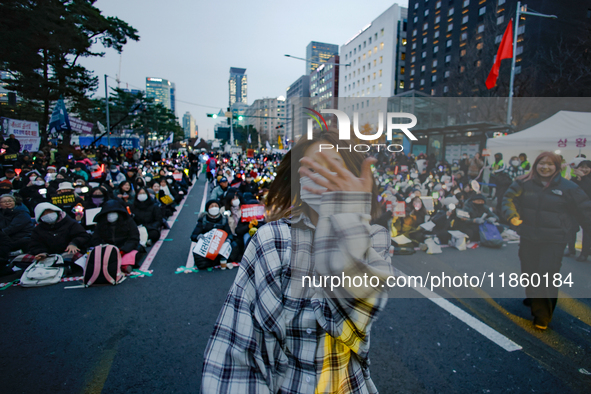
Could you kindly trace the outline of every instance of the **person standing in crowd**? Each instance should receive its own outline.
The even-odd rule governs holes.
[[[571,164],[574,175],[571,180],[579,186],[586,193],[589,198],[591,198],[591,161],[583,157],[575,158]],[[585,262],[591,253],[591,232],[587,230],[583,230],[582,245],[581,253],[576,260],[580,262]],[[569,244],[567,254],[575,254],[576,233],[579,227],[577,224],[575,232],[574,230]]]
[[[4,141],[2,148],[6,149],[6,154],[9,155],[13,154],[17,154],[21,151],[21,146],[20,141],[16,138],[15,134],[9,134],[9,139]]]
[[[591,231],[591,201],[584,191],[574,183],[561,177],[561,157],[551,152],[543,152],[535,160],[530,173],[512,183],[504,197],[503,204],[503,213],[513,226],[517,226],[520,237],[519,255],[522,273],[532,274],[537,273],[541,276],[547,272],[551,279],[554,274],[560,272],[563,253],[570,237],[574,222],[578,220],[586,231]],[[557,301],[558,289],[550,283],[549,287],[527,287],[524,304],[530,307],[534,318],[533,323],[536,328],[545,330],[551,321]]]
[[[513,181],[519,177],[524,175],[524,170],[521,166],[521,162],[517,156],[512,156],[509,162],[509,166],[507,166],[504,172],[497,174],[496,179],[496,194],[497,200],[495,212],[497,213],[497,216],[502,216],[502,207],[503,197],[505,193]]]
[[[363,154],[346,150],[319,152],[319,143],[344,146],[335,132],[316,133],[314,140],[301,139],[295,147],[286,154],[277,171],[277,180],[295,176],[300,187],[292,194],[290,182],[273,182],[268,197],[268,207],[275,220],[258,229],[247,247],[234,283],[229,292],[205,351],[201,392],[207,394],[282,392],[298,393],[311,392],[378,393],[368,371],[371,327],[377,315],[385,306],[387,300],[380,286],[368,288],[335,288],[332,292],[325,288],[312,288],[305,284],[305,276],[326,275],[374,275],[381,281],[393,274],[388,253],[391,238],[385,228],[378,225],[370,226],[371,216],[378,217],[377,191],[371,170],[372,159],[363,160]],[[298,163],[301,167],[292,169],[291,163]]]
[[[213,154],[214,153],[210,154],[209,158],[206,163],[207,179],[210,183],[212,183],[214,179],[213,174],[215,171],[217,167],[217,162]]]
[[[470,179],[470,180],[477,179],[479,178],[481,170],[484,166],[484,162],[481,158],[480,153],[476,153],[469,161],[468,171],[468,175]]]

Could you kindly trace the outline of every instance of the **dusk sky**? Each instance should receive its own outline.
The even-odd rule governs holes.
[[[98,0],[95,5],[107,16],[117,16],[139,30],[140,42],[131,42],[124,46],[121,59],[121,87],[145,89],[145,77],[164,78],[176,83],[176,113],[180,120],[188,110],[196,120],[201,138],[213,139],[213,125],[219,121],[206,117],[206,113],[217,112],[228,107],[228,83],[230,67],[246,68],[248,79],[248,104],[259,98],[284,96],[287,87],[305,72],[305,62],[284,57],[284,53],[305,58],[305,49],[310,40],[342,45],[394,3],[390,0],[373,0],[367,4],[356,1],[239,1],[213,2],[182,0]],[[114,79],[119,72],[120,56],[113,50],[107,50],[104,58],[86,59],[81,63],[100,77],[100,86],[95,96],[104,97],[103,74],[112,76],[108,84],[114,88],[117,84]],[[397,4],[407,7],[409,1],[401,0]],[[216,107],[208,108],[189,103]]]

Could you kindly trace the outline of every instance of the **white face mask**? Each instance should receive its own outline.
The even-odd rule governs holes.
[[[220,209],[219,207],[210,207],[208,210],[209,215],[213,217],[215,217],[219,215]]]
[[[174,180],[170,179],[167,179],[167,183],[172,184],[172,181]]]
[[[232,201],[232,205],[235,207],[238,207],[240,204],[240,200],[238,199],[236,199]]]
[[[109,223],[113,223],[117,221],[118,217],[118,213],[116,212],[112,212],[107,214],[107,220]]]
[[[56,212],[52,212],[50,213],[45,215],[40,218],[40,220],[48,224],[55,224],[58,218],[58,213]]]
[[[137,197],[138,201],[141,201],[142,202],[147,200],[148,198],[147,194],[139,194]]]
[[[80,188],[75,188],[75,193],[79,194],[82,193],[82,189]]]
[[[307,177],[300,177],[300,194],[301,200],[317,213],[320,213],[321,195],[313,193],[309,191],[304,189],[303,186],[306,186],[323,191],[324,192],[328,189],[318,186],[311,178]],[[317,179],[327,179],[320,175],[316,175]]]
[[[511,161],[511,165],[515,167],[519,166],[520,165],[520,161],[516,160],[512,160],[514,161]]]
[[[44,181],[40,180],[36,181],[34,181],[34,185],[38,186],[42,186],[46,183]]]

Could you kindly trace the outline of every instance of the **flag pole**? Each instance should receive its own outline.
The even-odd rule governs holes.
[[[512,121],[512,111],[514,91],[514,84],[516,61],[516,55],[518,32],[520,17],[521,7],[521,3],[519,0],[517,3],[517,7],[514,26],[513,45],[512,52],[513,52],[510,78],[509,93],[506,124],[511,125]]]

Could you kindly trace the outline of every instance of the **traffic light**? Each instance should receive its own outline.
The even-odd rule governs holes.
[[[215,114],[209,114],[208,112],[207,117],[214,118],[214,119],[217,118],[217,114],[213,113]]]
[[[241,115],[239,115],[238,118],[239,121],[243,120],[243,116]]]

